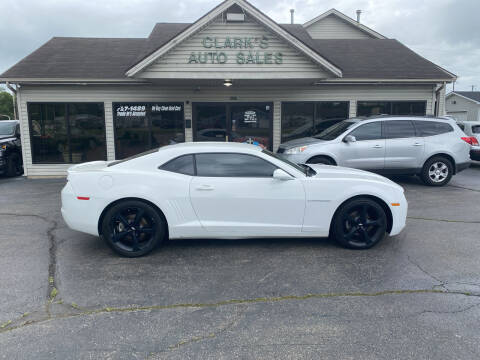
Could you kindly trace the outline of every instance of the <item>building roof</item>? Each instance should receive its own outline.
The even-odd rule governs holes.
[[[455,91],[450,93],[446,96],[457,95],[459,95],[463,97],[474,101],[478,103],[480,103],[480,92],[478,91]]]
[[[81,79],[86,81],[133,80],[126,76],[126,71],[152,54],[191,26],[187,23],[157,23],[148,38],[87,38],[55,37],[1,75],[0,81],[46,79]],[[342,71],[342,80],[367,80],[371,79],[452,81],[455,76],[417,54],[396,40],[392,39],[312,39],[303,25],[280,24],[280,27],[307,47]]]

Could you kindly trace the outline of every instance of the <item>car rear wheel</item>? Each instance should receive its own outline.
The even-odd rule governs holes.
[[[18,176],[22,174],[23,173],[23,169],[20,155],[16,153],[12,153],[8,156],[7,163],[7,168],[6,175],[10,177]]]
[[[423,181],[426,185],[433,186],[443,186],[449,183],[453,175],[453,166],[450,160],[444,157],[437,156],[430,159],[425,163],[421,173],[421,177]]]
[[[356,249],[369,249],[385,238],[387,231],[387,217],[384,209],[376,202],[370,199],[355,199],[345,203],[337,212],[333,224],[333,233],[334,237],[339,244],[347,248]]]
[[[317,156],[312,158],[307,161],[307,164],[322,164],[335,166],[336,165],[334,161],[330,158],[325,156]]]
[[[167,233],[167,229],[165,220],[154,207],[141,201],[137,201],[132,200],[118,203],[108,210],[103,219],[102,228],[102,236],[109,246],[116,252],[121,255],[128,257],[138,257],[143,256],[149,253],[157,246],[166,240]]]

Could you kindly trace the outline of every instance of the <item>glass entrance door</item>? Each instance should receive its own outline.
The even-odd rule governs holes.
[[[273,103],[198,103],[193,105],[194,127],[194,141],[224,141],[246,143],[257,145],[263,148],[272,149],[272,137]]]

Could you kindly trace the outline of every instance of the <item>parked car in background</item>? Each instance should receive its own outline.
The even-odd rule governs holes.
[[[470,121],[458,122],[459,127],[462,129],[469,139],[468,140],[472,147],[471,148],[470,155],[471,159],[476,161],[480,161],[480,122]]]
[[[108,162],[100,161],[73,166],[68,172],[68,181],[62,192],[62,216],[71,229],[101,237],[119,254],[130,257],[144,256],[167,239],[204,238],[315,237],[326,237],[331,235],[343,246],[355,249],[366,249],[375,245],[387,235],[398,235],[405,226],[408,205],[402,187],[381,176],[358,170],[316,165],[300,166],[289,162],[258,146],[245,144],[204,142],[172,145],[121,161]]]
[[[17,176],[23,174],[23,166],[20,133],[20,126],[18,120],[5,120],[0,122],[0,173],[9,176]]]
[[[426,184],[432,186],[442,186],[447,184],[453,175],[469,167],[470,163],[470,141],[456,124],[454,120],[441,118],[394,116],[380,116],[367,118],[356,118],[343,121],[332,126],[313,137],[298,139],[281,144],[278,153],[286,159],[298,164],[319,164],[336,165],[361,169],[384,174],[404,174],[419,175]]]

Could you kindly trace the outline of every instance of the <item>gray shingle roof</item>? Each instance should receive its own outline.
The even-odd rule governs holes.
[[[473,100],[479,102],[480,102],[480,92],[476,91],[472,92],[473,91],[455,91],[454,94],[458,94]]]
[[[126,79],[125,72],[131,67],[152,53],[192,24],[183,23],[158,23],[148,38],[77,38],[55,37],[1,75],[0,78],[40,78],[105,79]],[[313,40],[301,25],[282,24],[281,27],[342,70],[344,78],[361,79],[422,79],[449,80],[453,77],[441,68],[420,56],[397,41],[390,39],[355,39]]]

